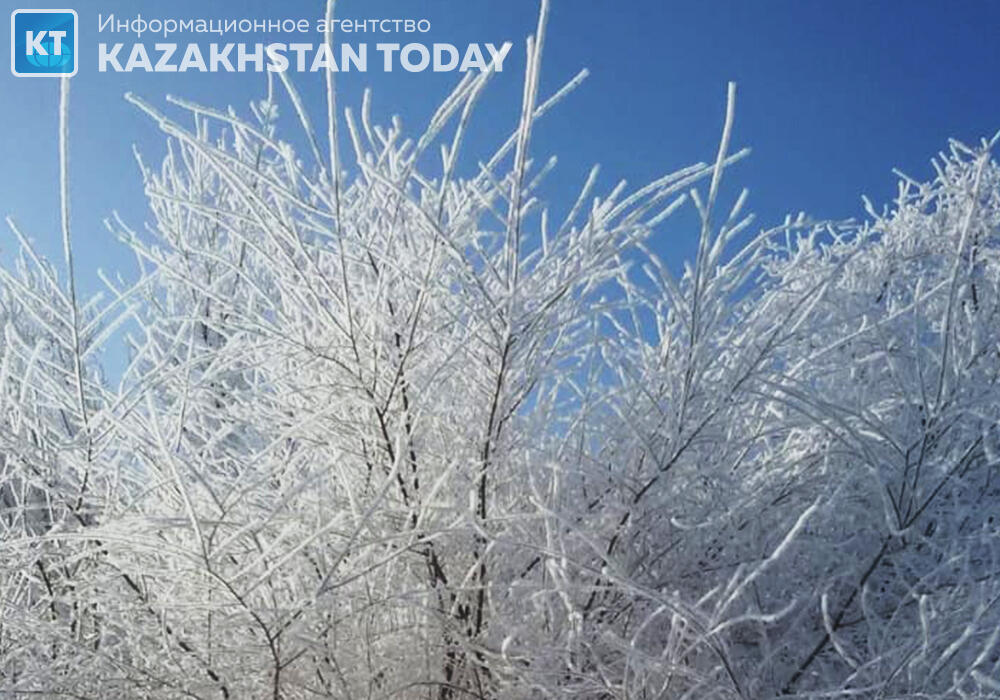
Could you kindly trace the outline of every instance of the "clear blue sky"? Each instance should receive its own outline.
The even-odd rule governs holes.
[[[730,183],[751,187],[750,205],[762,224],[778,223],[786,212],[804,210],[819,218],[860,217],[862,192],[883,203],[894,194],[893,166],[923,178],[930,174],[929,159],[953,137],[971,141],[999,130],[1000,2],[961,0],[642,0],[633,2],[554,0],[541,87],[546,95],[584,66],[591,70],[590,80],[537,128],[534,155],[559,154],[560,162],[547,191],[555,208],[565,207],[593,163],[600,163],[605,186],[623,177],[636,184],[694,161],[712,159],[721,124],[726,80],[739,82],[735,145],[753,147],[751,159],[733,170]],[[321,18],[322,0],[215,2],[131,0],[55,2],[77,9],[81,21],[80,68],[72,83],[71,154],[73,225],[84,291],[97,289],[94,267],[130,269],[131,263],[103,228],[102,220],[115,208],[137,229],[149,219],[130,147],[134,142],[152,163],[162,155],[162,139],[149,121],[121,99],[130,90],[159,105],[165,93],[246,111],[247,100],[260,96],[264,79],[260,74],[102,74],[97,72],[98,13],[186,18]],[[58,255],[56,114],[58,80],[14,77],[4,69],[0,85],[0,215],[12,214],[46,253]],[[531,0],[339,0],[338,16],[357,18],[427,18],[433,30],[417,40],[455,43],[515,41],[509,61],[481,104],[469,147],[491,145],[515,122],[520,100],[525,36],[533,30],[538,4]],[[374,114],[381,122],[398,112],[416,132],[457,75],[370,72],[339,77],[342,105],[358,105],[363,86],[374,88]],[[692,254],[693,232],[667,226],[656,247],[675,263]],[[299,76],[299,86],[321,121],[321,77]],[[13,239],[5,230],[0,236],[0,255],[10,255]],[[354,41],[407,40],[355,34]],[[228,37],[227,41],[266,40],[261,37]]]

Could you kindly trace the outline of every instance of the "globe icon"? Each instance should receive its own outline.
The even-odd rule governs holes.
[[[37,53],[28,53],[26,56],[27,61],[33,65],[40,68],[54,68],[63,66],[71,61],[73,53],[73,45],[64,37],[61,42],[60,49],[60,54],[55,55],[55,42],[53,38],[48,38],[40,42],[48,55],[44,55]]]

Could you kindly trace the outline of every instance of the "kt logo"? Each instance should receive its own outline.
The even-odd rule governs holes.
[[[11,16],[11,70],[15,76],[24,77],[65,76],[70,77],[76,74],[78,65],[77,56],[77,36],[78,16],[73,9],[16,9]]]

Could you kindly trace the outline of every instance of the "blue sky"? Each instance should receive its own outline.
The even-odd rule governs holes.
[[[952,137],[972,141],[1000,130],[1000,92],[998,88],[1000,3],[991,1],[641,0],[632,2],[553,0],[542,80],[542,93],[550,93],[584,66],[592,73],[582,87],[539,125],[533,142],[536,157],[560,156],[546,192],[557,212],[568,206],[592,164],[600,163],[605,187],[623,177],[635,185],[695,161],[712,159],[722,120],[726,80],[740,83],[734,145],[753,147],[751,158],[731,171],[730,184],[751,188],[750,206],[761,225],[779,223],[785,213],[804,210],[818,218],[862,217],[861,193],[885,203],[894,193],[893,166],[924,179],[931,174],[929,160]],[[149,219],[131,149],[135,143],[151,163],[161,157],[163,140],[151,122],[121,98],[129,90],[160,106],[166,92],[215,106],[233,105],[245,113],[248,100],[261,96],[265,79],[259,74],[114,74],[97,72],[97,40],[134,40],[128,35],[98,35],[98,13],[163,18],[319,18],[324,11],[320,0],[221,2],[127,0],[68,2],[81,16],[80,70],[72,82],[71,157],[73,228],[84,292],[97,290],[96,268],[131,270],[131,262],[101,223],[115,209],[136,229]],[[516,120],[520,102],[525,36],[534,29],[538,4],[532,0],[340,0],[337,16],[353,18],[427,18],[432,31],[415,39],[426,43],[515,42],[509,59],[480,106],[467,148],[487,153]],[[14,217],[45,253],[58,256],[57,80],[14,77],[5,69],[0,84],[0,212]],[[398,112],[416,134],[458,74],[384,73],[373,68],[368,73],[339,76],[341,105],[358,105],[363,87],[374,89],[374,116],[381,122]],[[667,224],[656,240],[656,249],[675,265],[693,253],[693,230]],[[318,120],[322,120],[321,77],[305,74],[296,80]],[[412,37],[353,35],[353,41],[406,41]],[[0,256],[10,256],[13,238],[6,230],[0,235]],[[226,41],[267,41],[271,38],[235,36]],[[176,41],[213,39],[178,36]]]

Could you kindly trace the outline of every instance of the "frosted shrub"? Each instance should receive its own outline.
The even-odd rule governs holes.
[[[954,143],[928,184],[902,180],[895,206],[855,228],[815,225],[801,218],[750,237],[745,193],[724,207],[718,200],[723,173],[745,153],[730,148],[735,92],[731,87],[719,151],[710,158],[638,188],[595,195],[596,170],[567,216],[549,214],[539,194],[551,166],[529,157],[533,123],[584,77],[550,97],[537,93],[545,12],[528,53],[523,110],[508,139],[473,172],[459,173],[458,156],[471,112],[493,73],[465,76],[416,140],[373,120],[367,95],[359,113],[338,113],[331,77],[324,139],[290,82],[275,83],[245,117],[175,100],[165,109],[131,98],[167,135],[167,155],[157,168],[140,161],[153,218],[148,236],[112,223],[143,269],[134,285],[108,279],[107,301],[76,302],[66,174],[68,83],[62,98],[63,230],[68,280],[36,255],[12,223],[22,253],[0,273],[0,311],[6,335],[0,372],[0,597],[0,687],[5,693],[108,698],[429,698],[986,697],[1000,692],[998,510],[1000,482],[1000,172],[986,143],[973,150]],[[699,222],[697,256],[678,277],[649,248],[679,206],[694,206]],[[129,366],[114,382],[100,372],[99,352],[122,337],[128,346]],[[297,155],[275,130],[279,109],[297,114],[309,152]]]

